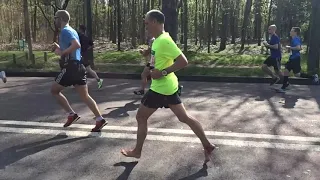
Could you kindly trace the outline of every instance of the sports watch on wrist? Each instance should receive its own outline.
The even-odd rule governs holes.
[[[163,76],[166,76],[168,73],[164,68],[161,72]]]

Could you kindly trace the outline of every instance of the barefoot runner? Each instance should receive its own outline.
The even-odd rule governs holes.
[[[140,53],[143,56],[147,59],[147,63],[145,67],[144,68],[143,72],[141,74],[141,86],[139,90],[134,91],[134,94],[139,95],[143,95],[145,94],[145,90],[148,80],[148,79],[150,76],[150,68],[151,56],[151,52],[152,44],[155,38],[152,37],[149,41],[149,44],[148,49],[144,50],[141,50]],[[183,87],[184,86],[180,85],[178,87],[178,95],[181,96]],[[152,66],[151,68],[153,68]]]
[[[200,123],[194,118],[188,114],[177,92],[178,90],[178,79],[174,73],[180,69],[185,67],[188,63],[187,59],[171,38],[169,34],[164,31],[164,26],[165,18],[162,12],[155,10],[151,10],[146,15],[145,22],[147,31],[155,38],[152,47],[150,66],[155,68],[151,70],[152,83],[149,91],[143,97],[139,108],[136,117],[138,124],[136,148],[128,150],[122,149],[121,152],[124,156],[131,157],[140,158],[142,149],[147,133],[148,128],[147,125],[147,121],[152,114],[159,108],[165,107],[166,108],[170,108],[180,121],[187,124],[193,131],[201,141],[204,148],[205,163],[209,161],[211,154],[215,148],[215,146],[209,142]]]

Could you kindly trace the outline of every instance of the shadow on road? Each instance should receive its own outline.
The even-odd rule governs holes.
[[[129,116],[128,111],[134,111],[138,109],[140,104],[134,104],[139,101],[138,98],[137,100],[133,100],[133,101],[128,103],[121,107],[114,107],[106,108],[106,110],[113,109],[115,110],[113,110],[107,114],[106,114],[101,115],[105,118],[112,118],[125,117]]]
[[[320,108],[320,99],[319,86],[308,86],[310,90],[311,94],[311,95],[316,101],[318,105],[319,110]]]
[[[296,95],[287,95],[283,94],[282,96],[282,100],[284,100],[279,102],[283,104],[283,106],[281,107],[289,109],[293,109],[298,101],[299,99],[303,99],[304,98]]]
[[[186,177],[179,179],[182,180],[195,180],[202,177],[206,177],[208,176],[208,172],[207,171],[208,167],[205,163],[202,168],[197,172]]]
[[[46,149],[56,146],[66,144],[85,139],[91,138],[90,136],[75,138],[68,138],[68,136],[66,135],[60,134],[52,138],[40,141],[15,146],[5,149],[4,150],[0,152],[0,169],[5,169],[7,165],[8,166],[30,155],[35,154]]]
[[[64,111],[58,104],[50,92],[51,85],[53,82],[53,78],[43,78],[39,79],[27,78],[13,78],[5,84],[0,83],[0,109],[4,110],[0,114],[0,119],[20,119],[29,120],[37,118],[43,121],[49,121],[54,122],[60,119],[52,116],[60,115],[58,116],[64,116]],[[119,80],[105,80],[105,84],[102,89],[97,90],[96,82],[92,80],[88,81],[89,91],[90,94],[97,104],[109,102],[113,102],[127,100],[134,100],[137,96],[132,93],[137,81]],[[89,110],[88,108],[72,86],[64,89],[63,93],[69,101],[71,105],[76,111],[80,112]],[[135,109],[129,106],[134,104],[128,104],[127,108],[134,110]],[[115,115],[120,111],[115,111],[111,116]]]
[[[298,123],[293,122],[288,116],[287,111],[283,111],[283,108],[293,110],[292,113],[299,113],[299,118],[308,120],[308,116],[318,114],[318,112],[307,112],[301,107],[297,108],[297,102],[301,100],[316,101],[320,110],[320,94],[317,86],[294,86],[291,92],[284,95],[272,91],[268,85],[257,84],[235,83],[181,82],[184,87],[182,99],[187,109],[197,112],[205,111],[203,115],[199,113],[200,118],[212,119],[212,123],[205,127],[209,130],[219,129],[219,131],[241,131],[245,129],[250,132],[262,132],[278,134],[282,126],[289,126],[289,130],[293,129],[299,135],[307,135],[306,129],[300,127]],[[3,110],[0,114],[0,119],[22,119],[26,121],[35,119],[43,121],[58,122],[64,117],[63,111],[50,93],[50,85],[47,83],[52,81],[52,77],[45,79],[18,79],[10,84],[0,84],[0,109]],[[96,81],[90,81],[89,90],[92,96],[98,104],[103,103],[105,109],[102,113],[104,117],[112,119],[120,118],[127,119],[139,108],[140,99],[131,92],[139,85],[139,80],[105,80],[105,85],[102,90],[95,91],[96,85]],[[88,111],[88,109],[72,88],[68,88],[64,93],[74,108],[77,112]],[[175,126],[177,121],[168,121],[164,123],[158,120],[150,122],[152,126],[161,127]],[[266,127],[261,127],[261,129],[250,128],[252,124],[258,123],[259,119],[265,119],[264,115],[268,115],[272,118],[267,119]],[[164,115],[164,119],[173,119],[175,115],[171,112]],[[7,86],[21,85],[26,84],[15,88],[11,88],[3,89]],[[279,101],[283,104],[279,106]],[[117,87],[121,84],[121,88]],[[209,115],[204,114],[209,112]],[[111,105],[114,103],[118,105]]]
[[[134,168],[138,163],[138,161],[133,161],[135,162],[121,162],[114,164],[115,167],[120,166],[126,167],[125,168],[125,169],[121,175],[117,178],[115,179],[118,180],[127,180],[129,177],[131,173]]]
[[[276,149],[266,149],[267,155],[266,154],[267,157],[265,162],[259,164],[255,170],[255,172],[257,172],[261,173],[261,169],[262,170],[268,169],[268,173],[275,174],[279,176],[284,178],[288,178],[291,176],[299,176],[297,177],[290,177],[295,179],[299,177],[299,178],[303,178],[300,176],[305,176],[305,179],[314,179],[311,177],[318,173],[316,173],[319,168],[319,165],[316,160],[314,160],[310,159],[309,155],[310,151],[298,151],[294,153],[287,151],[280,150]],[[302,173],[298,175],[294,174],[294,171],[300,168],[303,167],[303,171]],[[280,159],[281,163],[279,165],[279,161]]]

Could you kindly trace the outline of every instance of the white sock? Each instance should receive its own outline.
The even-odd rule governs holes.
[[[100,121],[104,119],[102,116],[97,117],[96,118],[95,117],[96,121]]]

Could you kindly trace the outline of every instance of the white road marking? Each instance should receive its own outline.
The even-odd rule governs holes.
[[[242,138],[266,139],[271,140],[297,141],[306,142],[320,142],[320,138],[316,137],[289,136],[278,135],[264,134],[242,133],[225,132],[209,131],[205,131],[206,135],[211,136],[229,137]],[[23,125],[27,126],[50,127],[56,127],[60,128],[63,127],[63,123],[54,123],[40,122],[22,121],[4,120],[0,120],[0,124],[7,125]],[[157,128],[148,128],[149,133],[150,132],[157,133],[179,134],[188,135],[193,135],[194,133],[190,130],[175,129]],[[108,126],[108,125],[103,128],[105,130],[110,130],[127,131],[136,132],[137,128],[138,127],[118,126]],[[92,129],[94,125],[82,124],[72,124],[69,128]]]
[[[28,134],[51,135],[66,134],[64,135],[75,137],[84,137],[88,136],[108,138],[115,139],[136,139],[136,134],[126,133],[104,133],[106,132],[98,133],[93,133],[85,131],[76,131],[44,129],[20,128],[0,127],[0,132],[17,133]],[[308,144],[294,144],[276,143],[261,141],[263,142],[247,141],[238,140],[218,139],[209,139],[209,141],[214,143],[218,145],[224,145],[240,147],[270,148],[279,149],[293,150],[304,151],[304,150],[320,152],[320,146]],[[147,140],[159,141],[174,142],[198,143],[201,143],[198,138],[188,137],[175,136],[155,135],[148,135]]]

